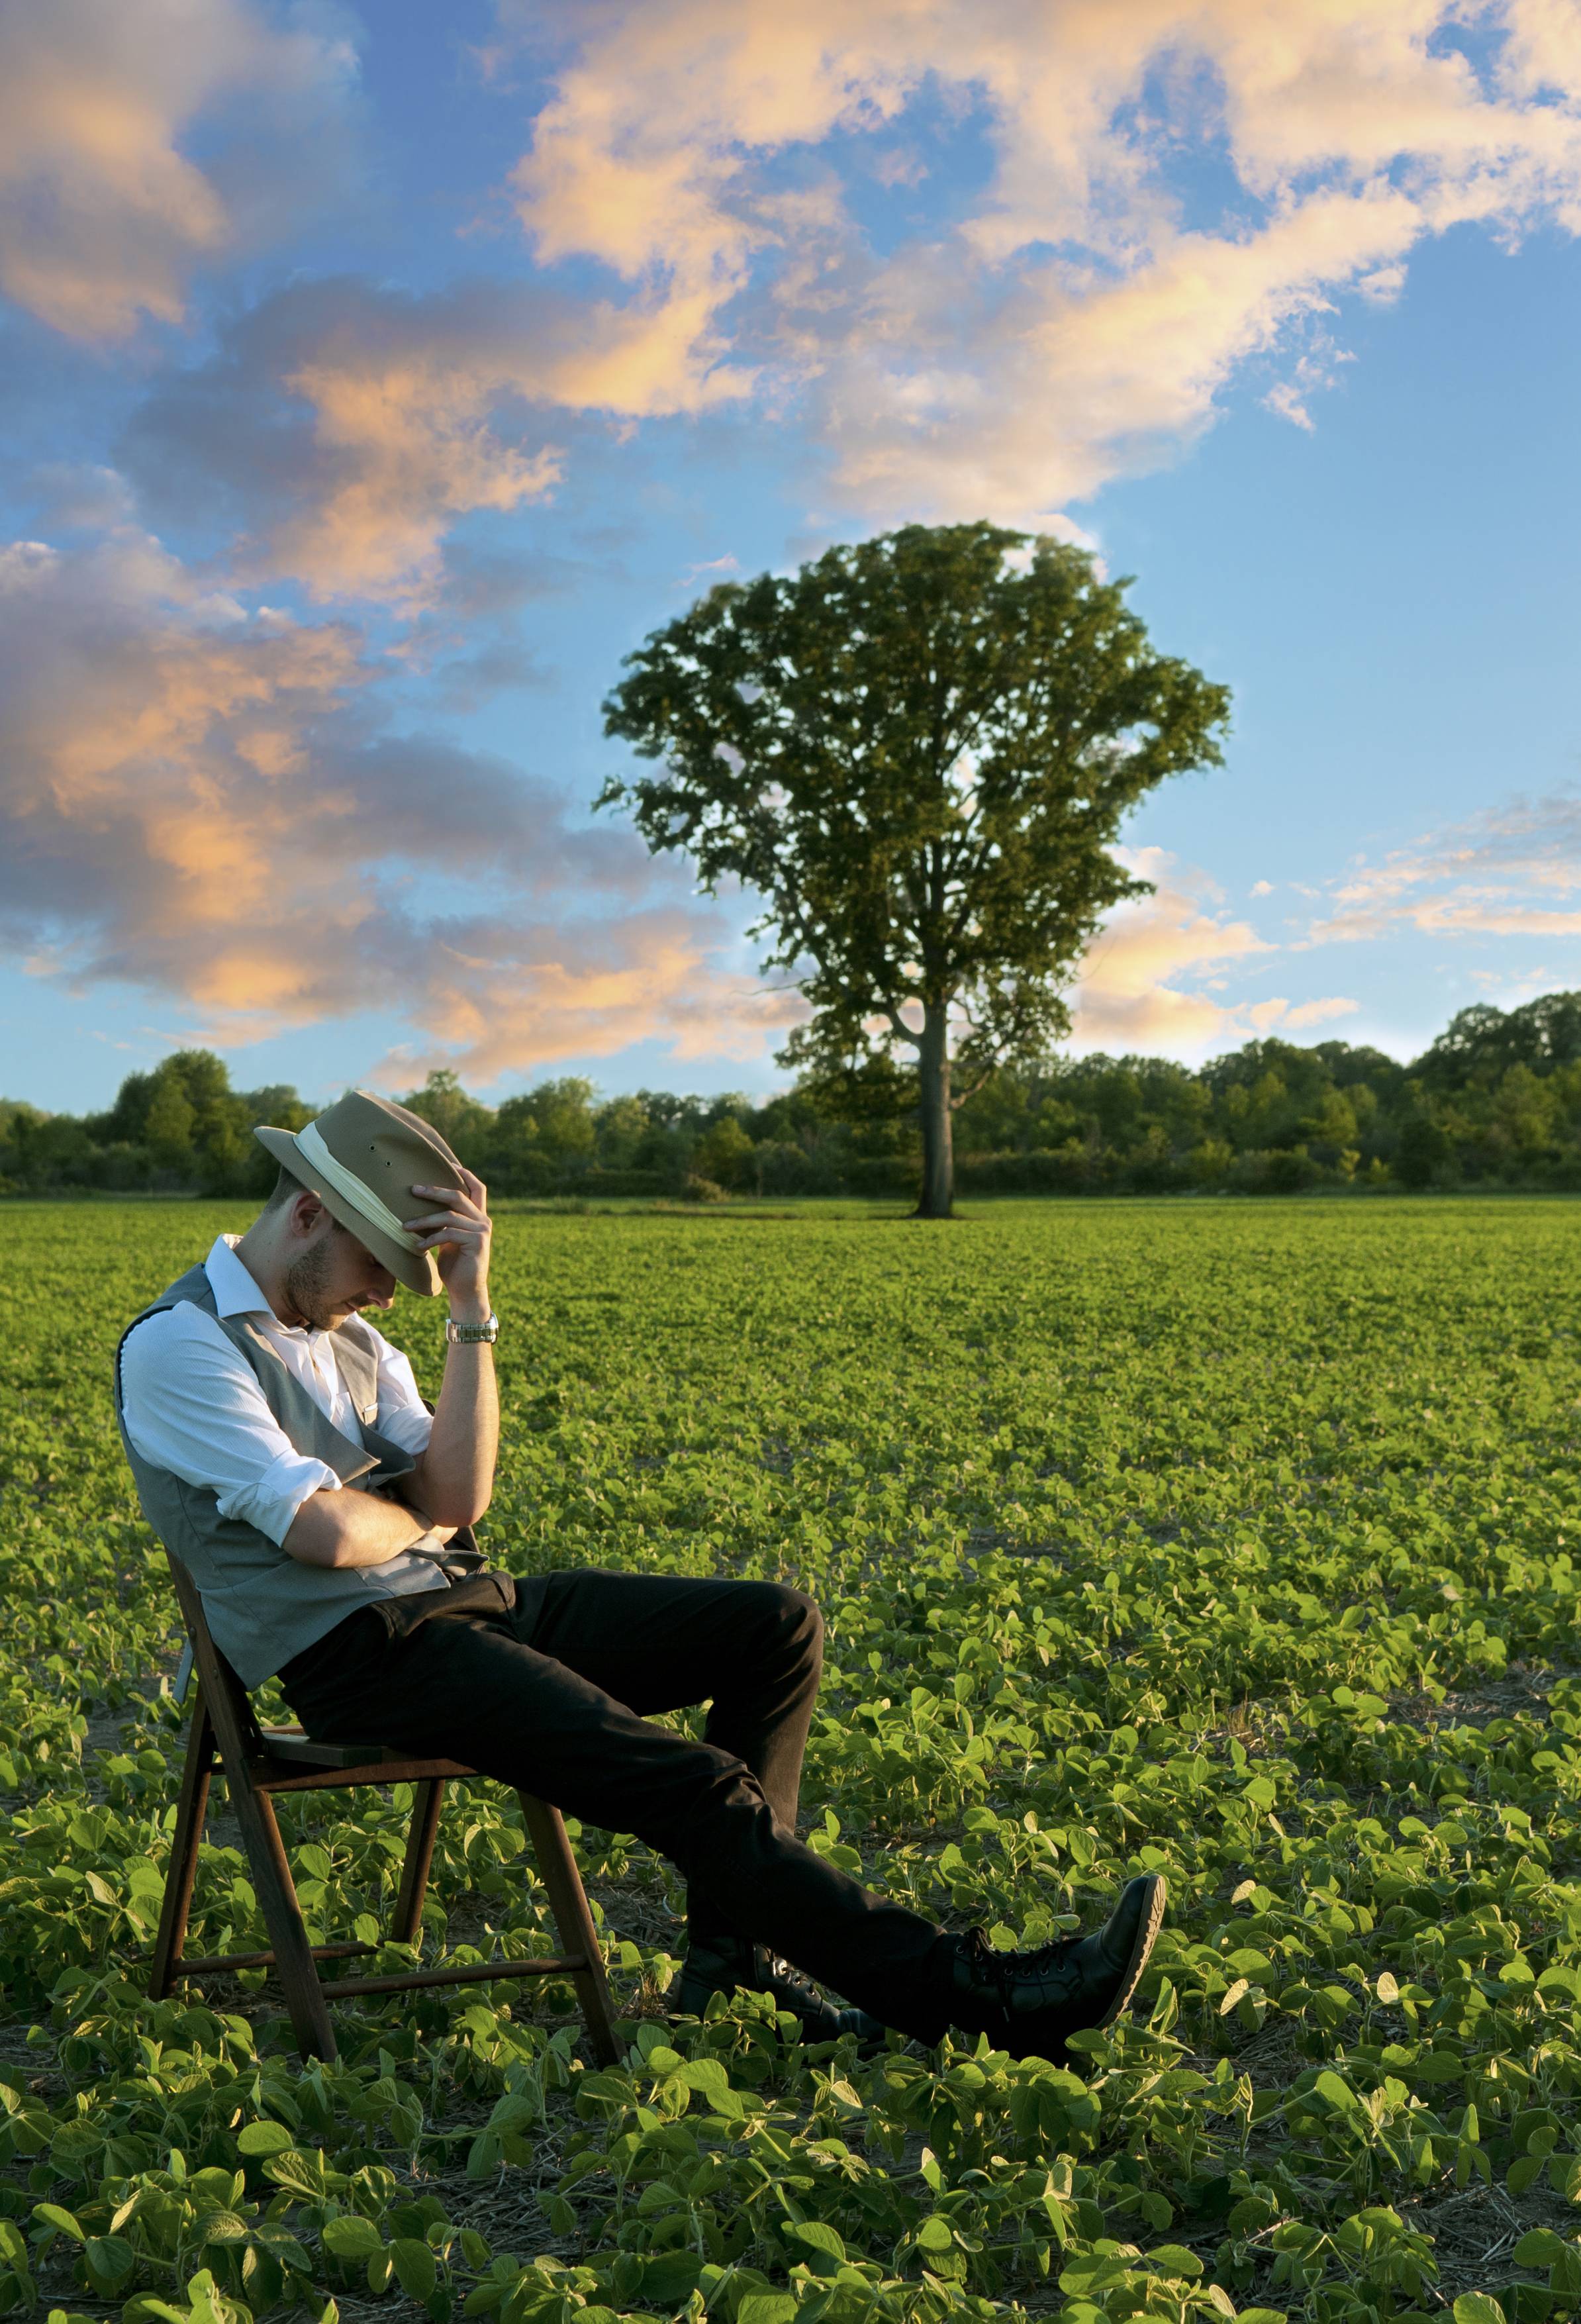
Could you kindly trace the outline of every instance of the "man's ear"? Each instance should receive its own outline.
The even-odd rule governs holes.
[[[291,1209],[291,1223],[298,1231],[305,1236],[312,1234],[327,1213],[319,1195],[310,1190],[303,1190],[294,1199]]]

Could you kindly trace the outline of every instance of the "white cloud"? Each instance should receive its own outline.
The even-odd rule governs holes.
[[[1157,849],[1118,851],[1131,872],[1155,883],[1154,895],[1117,907],[1086,955],[1072,999],[1073,1039],[1080,1047],[1194,1054],[1227,1035],[1237,1013],[1197,987],[1203,971],[1217,970],[1273,950],[1247,922],[1228,920],[1210,908],[1212,883]]]
[[[680,576],[682,586],[689,590],[695,587],[698,583],[706,579],[710,586],[729,576],[739,574],[741,570],[738,558],[728,553],[718,558],[693,564],[687,567]]]
[[[1327,909],[1309,925],[1297,948],[1374,940],[1408,931],[1431,936],[1541,938],[1581,934],[1581,908],[1565,899],[1581,896],[1581,793],[1564,792],[1532,800],[1521,798],[1413,843],[1374,863],[1360,857],[1327,892]]]
[[[1288,1009],[1279,1023],[1281,1032],[1302,1029],[1360,1012],[1361,1003],[1354,998],[1333,996],[1310,1001]]]
[[[1397,297],[1413,246],[1466,220],[1510,232],[1546,219],[1581,227],[1581,42],[1560,0],[1494,0],[1477,12],[1494,61],[1480,74],[1459,43],[1439,39],[1460,19],[1450,0],[1342,0],[1302,10],[1283,0],[874,0],[854,12],[841,0],[608,0],[550,12],[568,54],[511,185],[523,223],[542,262],[594,258],[620,285],[634,337],[614,357],[565,367],[571,398],[634,410],[701,405],[749,386],[801,389],[832,456],[838,495],[866,516],[1038,518],[1179,444],[1209,423],[1224,383],[1251,358],[1287,353],[1267,400],[1300,426],[1346,355],[1321,321],[1347,290],[1375,302]],[[949,136],[914,103],[923,90],[944,93],[990,137],[997,166],[985,190],[877,252],[857,228],[848,187],[863,174],[862,141],[904,130],[915,176]],[[1218,222],[1187,221],[1181,160],[1211,146],[1237,182]],[[792,194],[779,161],[812,151],[823,168]]]
[[[794,416],[826,456],[808,472],[808,515],[821,524],[984,516],[1070,532],[1069,508],[1117,475],[1168,457],[1211,423],[1226,386],[1251,365],[1266,407],[1306,429],[1348,355],[1337,336],[1344,297],[1393,298],[1418,243],[1468,221],[1509,236],[1547,219],[1581,232],[1581,85],[1560,21],[1538,0],[1489,0],[1483,14],[1494,60],[1481,75],[1441,33],[1457,23],[1457,0],[1341,0],[1302,11],[1277,0],[807,0],[795,10],[745,0],[565,0],[531,12],[530,39],[557,34],[564,55],[506,190],[542,272],[531,281],[464,281],[418,296],[365,281],[293,281],[225,324],[216,353],[161,387],[132,431],[128,461],[143,483],[161,468],[244,515],[243,575],[291,575],[318,598],[363,597],[409,610],[432,600],[449,530],[470,512],[510,512],[556,490],[583,430],[740,406],[777,422]],[[112,183],[85,180],[81,251],[34,266],[32,300],[72,328],[124,331],[139,309],[174,317],[185,270],[232,231],[219,189],[179,155],[177,133],[265,38],[241,0],[147,0],[194,30],[187,77],[148,63],[142,131],[177,194],[144,269],[117,255],[125,203]],[[880,247],[859,222],[877,164],[927,190],[921,215]],[[1233,182],[1217,217],[1188,181],[1204,155]],[[14,161],[16,233],[34,235],[36,168]],[[951,167],[964,139],[987,137],[996,165],[987,184]],[[299,80],[335,70],[324,44],[290,53]],[[112,45],[106,67],[124,96],[132,67]],[[499,85],[514,13],[489,62]]]
[[[1072,998],[1073,1038],[1078,1048],[1172,1055],[1193,1059],[1252,1038],[1271,1035],[1291,1036],[1360,1010],[1354,998],[1328,995],[1294,1003],[1288,997],[1225,998],[1226,989],[1240,964],[1259,962],[1279,950],[1245,920],[1230,919],[1218,908],[1218,890],[1207,874],[1157,849],[1117,850],[1129,870],[1154,883],[1154,895],[1117,908],[1087,955]]]
[[[546,437],[543,407],[556,401],[553,373],[567,335],[583,336],[584,319],[527,290],[467,281],[424,297],[350,278],[294,282],[229,323],[207,361],[166,379],[137,411],[122,450],[127,468],[153,509],[189,507],[194,498],[240,523],[231,553],[234,568],[247,580],[290,576],[317,598],[365,597],[415,611],[443,583],[445,536],[463,515],[510,511],[550,495],[562,473],[563,452]]]
[[[0,549],[0,941],[37,973],[80,986],[122,981],[184,1001],[209,1035],[228,1044],[374,1007],[401,1009],[424,1038],[483,1077],[657,1038],[681,1054],[758,1055],[785,1004],[758,993],[722,915],[692,902],[680,872],[652,861],[636,835],[611,825],[579,828],[552,785],[434,737],[382,731],[366,640],[351,625],[254,615],[197,584],[155,540],[128,531],[69,556],[38,541]]]
[[[277,226],[342,177],[351,138],[345,113],[356,60],[344,40],[305,22],[275,23],[244,0],[47,0],[0,8],[0,289],[56,328],[84,340],[124,338],[143,317],[179,322],[191,271],[244,236]],[[180,151],[181,137],[218,104],[243,103],[246,124],[229,161],[200,166]]]

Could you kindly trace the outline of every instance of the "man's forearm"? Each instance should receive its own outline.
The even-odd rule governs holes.
[[[485,1341],[447,1343],[445,1373],[427,1445],[409,1482],[412,1501],[439,1524],[458,1527],[473,1525],[485,1512],[492,1496],[498,1447],[499,1415],[492,1347]],[[473,1174],[461,1167],[462,1188],[414,1185],[413,1193],[433,1196],[439,1208],[409,1222],[409,1227],[432,1250],[455,1324],[469,1327],[485,1325],[492,1312],[487,1278],[492,1234],[483,1184]]]
[[[399,1502],[355,1489],[319,1489],[302,1503],[281,1545],[290,1555],[304,1563],[326,1568],[364,1567],[384,1563],[427,1537],[429,1528],[424,1517]]]
[[[473,1524],[486,1510],[492,1495],[498,1451],[499,1413],[493,1351],[488,1342],[464,1342],[447,1346],[446,1368],[430,1438],[411,1481],[411,1499],[437,1523],[456,1526]]]

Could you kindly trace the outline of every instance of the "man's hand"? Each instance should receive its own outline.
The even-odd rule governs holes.
[[[457,1323],[485,1322],[491,1311],[488,1280],[492,1224],[486,1209],[486,1187],[473,1173],[462,1168],[464,1191],[413,1183],[413,1194],[432,1198],[438,1207],[431,1213],[409,1220],[408,1227],[432,1253],[448,1297],[451,1314]]]
[[[499,1421],[492,1346],[483,1340],[447,1346],[444,1376],[427,1447],[419,1458],[407,1488],[409,1499],[443,1524],[454,1527],[473,1525],[488,1508],[495,1473]],[[433,1197],[439,1208],[408,1223],[433,1253],[448,1297],[451,1318],[458,1324],[484,1324],[492,1313],[487,1277],[492,1233],[483,1182],[463,1167],[464,1193],[415,1183],[413,1194]]]

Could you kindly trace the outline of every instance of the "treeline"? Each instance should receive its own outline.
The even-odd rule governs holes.
[[[1414,1064],[1335,1040],[1307,1047],[1262,1039],[1195,1070],[1146,1057],[1058,1058],[996,1074],[957,1114],[958,1185],[963,1194],[1292,1193],[1319,1187],[1581,1190],[1581,993],[1553,993],[1507,1013],[1487,1005],[1465,1010]],[[522,1195],[668,1195],[915,1194],[921,1157],[915,1119],[806,1081],[768,1102],[648,1092],[602,1099],[589,1081],[561,1077],[488,1107],[441,1071],[403,1101],[434,1122],[497,1194]],[[250,1132],[257,1121],[299,1128],[313,1111],[286,1084],[235,1093],[219,1057],[193,1049],[125,1079],[109,1111],[78,1119],[0,1099],[0,1193],[31,1196],[96,1191],[262,1195],[274,1168]]]

